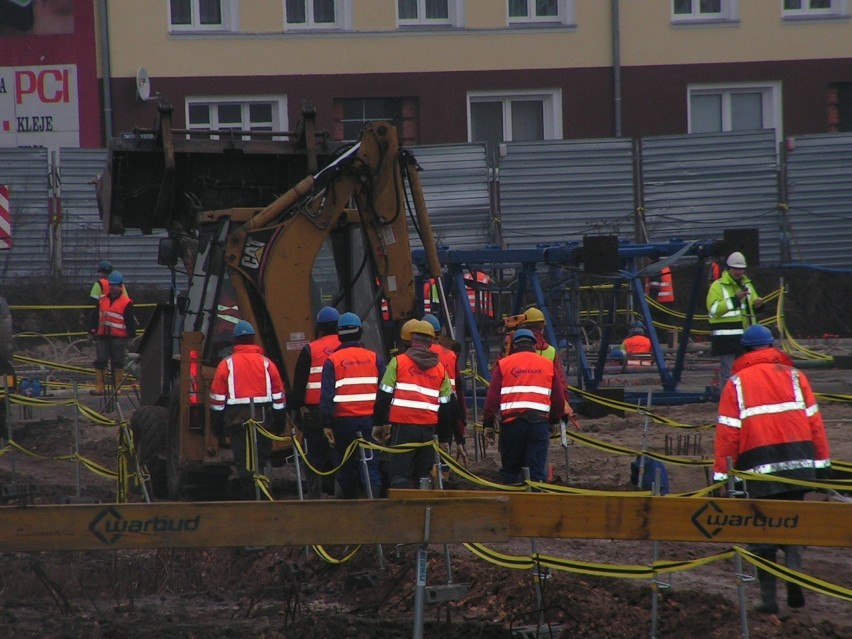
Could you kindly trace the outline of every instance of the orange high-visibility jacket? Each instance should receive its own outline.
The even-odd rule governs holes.
[[[274,410],[283,410],[286,406],[284,395],[285,388],[277,366],[264,355],[261,347],[253,344],[238,344],[234,346],[232,355],[222,360],[217,367],[210,391],[210,409],[216,411],[222,411],[226,406],[239,405],[271,403]]]
[[[379,369],[377,353],[360,346],[350,346],[336,351],[327,359],[334,367],[335,378],[334,417],[365,417],[372,416],[379,383]]]
[[[311,360],[307,383],[303,402],[307,405],[318,406],[320,402],[321,385],[323,366],[326,361],[335,350],[339,347],[341,343],[337,334],[331,334],[320,337],[309,344],[311,356]]]
[[[787,355],[773,348],[765,348],[746,353],[735,361],[732,376],[723,390],[720,400],[715,442],[714,478],[718,480],[727,479],[727,457],[731,458],[734,469],[791,479],[812,480],[830,468],[829,448],[821,415],[807,377],[793,366]],[[793,485],[762,481],[748,482],[749,495],[754,498],[797,489]]]
[[[97,336],[124,337],[128,337],[128,328],[125,317],[125,312],[128,306],[132,301],[125,293],[114,299],[106,295],[100,297],[98,303],[98,319]]]
[[[552,408],[551,397],[554,379],[557,375],[553,361],[530,351],[518,351],[498,361],[502,380],[499,409],[504,421],[510,421],[519,414],[529,411],[535,411],[548,415]]]
[[[422,368],[410,357],[404,353],[396,356],[396,382],[391,391],[393,395],[389,413],[389,421],[395,424],[413,424],[425,426],[436,426],[438,422],[438,411],[441,403],[445,403],[449,398],[441,395],[441,389],[448,376],[447,370],[440,361],[433,367],[426,369]]]

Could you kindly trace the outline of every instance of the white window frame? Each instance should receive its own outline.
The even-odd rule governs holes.
[[[535,0],[527,0],[528,10],[528,16],[522,17],[509,16],[509,0],[506,0],[506,6],[507,25],[515,26],[550,24],[575,25],[576,5],[575,0],[558,0],[557,5],[557,16],[544,16],[540,17],[535,15]]]
[[[414,19],[401,19],[399,16],[399,2],[396,3],[396,13],[398,26],[403,27],[441,26],[464,27],[464,0],[447,0],[448,19],[429,19],[425,18],[425,8],[426,0],[417,0],[417,9],[418,17]]]
[[[721,0],[720,5],[720,11],[711,13],[702,13],[700,9],[700,0],[691,0],[691,6],[692,10],[689,14],[675,13],[675,0],[670,0],[671,20],[673,24],[713,22],[734,22],[739,20],[739,0]]]
[[[849,17],[849,0],[831,0],[831,5],[828,9],[814,8],[810,8],[810,0],[801,0],[801,7],[797,9],[786,9],[784,0],[780,0],[783,19],[815,19],[828,18]]]
[[[171,24],[171,0],[166,0],[166,17],[170,33],[218,32],[230,32],[239,30],[239,0],[219,0],[222,22],[214,25],[200,23],[200,15],[199,0],[190,0],[191,8],[191,24]]]
[[[215,106],[225,104],[239,104],[242,110],[244,123],[246,123],[248,109],[251,104],[272,104],[272,115],[271,130],[280,132],[288,130],[288,119],[287,100],[286,96],[274,95],[252,95],[216,96],[203,95],[199,96],[186,96],[185,101],[185,120],[187,129],[203,131],[210,130],[220,130],[217,122],[211,121],[206,127],[194,126],[190,123],[189,106],[202,105]],[[272,136],[267,139],[280,140],[286,140],[286,136]],[[250,135],[243,135],[241,139],[246,140],[252,139]],[[218,140],[220,136],[211,134],[210,139]],[[244,126],[242,130],[250,130],[249,127]],[[214,108],[213,113],[217,113]]]
[[[764,124],[764,129],[774,129],[777,142],[781,143],[783,136],[782,82],[770,82],[767,83],[696,84],[687,86],[688,133],[692,133],[692,125],[691,96],[696,95],[722,95],[722,132],[731,131],[730,95],[740,93],[763,93],[762,116]]]
[[[467,140],[472,142],[472,112],[471,105],[476,102],[501,102],[503,106],[503,137],[505,142],[512,142],[511,119],[511,112],[510,105],[512,101],[542,100],[543,106],[543,135],[545,140],[563,139],[562,114],[562,94],[561,89],[544,89],[540,90],[484,91],[468,91],[467,96]]]
[[[286,0],[282,0],[284,19],[284,26],[286,30],[351,30],[352,26],[352,4],[351,0],[334,0],[335,23],[315,23],[313,17],[313,5],[312,0],[304,0],[306,7],[306,23],[292,23],[288,21],[287,13]]]

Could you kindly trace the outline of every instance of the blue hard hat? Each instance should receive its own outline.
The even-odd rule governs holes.
[[[338,328],[361,328],[362,324],[361,320],[357,314],[351,312],[347,312],[340,315],[338,321]]]
[[[121,273],[117,271],[113,271],[108,275],[107,280],[110,285],[120,285],[124,283],[123,277]]]
[[[535,336],[531,330],[522,328],[515,331],[512,338],[513,343],[523,340],[535,341]]]
[[[766,327],[759,324],[748,327],[743,333],[739,344],[745,347],[750,347],[770,345],[774,342],[774,337],[771,331]]]
[[[340,316],[340,315],[336,308],[329,306],[325,306],[321,308],[317,316],[317,323],[322,324],[326,323],[337,322]]]
[[[428,322],[433,328],[436,334],[441,331],[441,324],[438,318],[430,313],[423,316],[422,320]]]
[[[107,260],[103,260],[98,263],[97,268],[97,272],[102,272],[109,273],[113,269],[111,262]]]
[[[234,327],[233,332],[233,337],[235,338],[252,335],[256,334],[254,327],[248,322],[244,320],[240,320]]]

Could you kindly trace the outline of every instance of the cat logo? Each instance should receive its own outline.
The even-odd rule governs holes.
[[[248,240],[246,243],[242,259],[241,260],[241,265],[247,268],[259,269],[265,247],[265,243],[254,240]]]

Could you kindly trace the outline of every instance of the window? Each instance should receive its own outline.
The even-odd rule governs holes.
[[[734,21],[738,19],[738,0],[673,0],[672,9],[672,22],[677,23],[689,22],[726,21]]]
[[[689,87],[689,133],[698,133],[768,129],[776,129],[776,138],[781,139],[781,117],[780,84],[774,83],[770,85],[740,85],[720,87],[714,86],[703,86]]]
[[[389,121],[397,127],[400,141],[403,145],[412,145],[417,143],[417,100],[413,98],[351,98],[349,99],[334,99],[333,104],[333,118],[334,122],[333,137],[337,141],[349,140],[356,140],[367,123],[382,120]]]
[[[562,139],[562,119],[561,94],[558,89],[535,93],[515,92],[504,94],[495,94],[475,92],[468,93],[469,113],[469,142],[487,142],[490,155],[496,153],[500,143],[514,141],[529,141],[551,139]]]
[[[831,17],[848,16],[848,0],[782,0],[783,18],[812,18]]]
[[[218,98],[196,97],[187,99],[186,110],[187,129],[223,131],[253,131],[260,132],[281,131],[286,128],[286,100],[282,98],[262,97],[234,97]],[[220,136],[211,136],[213,140]],[[249,139],[248,135],[243,139]]]
[[[828,94],[828,132],[852,132],[852,83],[834,83],[829,85]]]
[[[450,25],[458,27],[463,25],[463,0],[397,0],[399,26]]]
[[[508,21],[510,25],[549,24],[574,24],[574,0],[508,0]]]
[[[236,22],[236,4],[230,0],[169,0],[169,23],[171,31],[220,31],[235,28]]]
[[[314,29],[345,28],[349,27],[348,13],[351,3],[341,3],[337,0],[285,0],[285,19],[287,28],[309,28]]]

